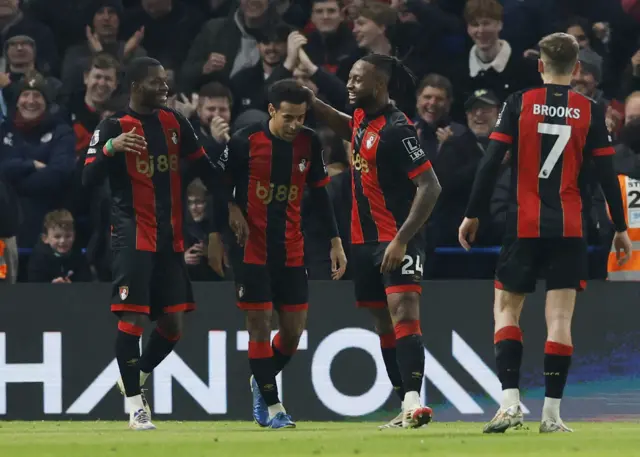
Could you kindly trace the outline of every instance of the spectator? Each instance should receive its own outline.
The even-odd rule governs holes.
[[[112,97],[118,85],[119,62],[109,54],[101,53],[94,56],[84,74],[85,91],[73,94],[67,105],[71,114],[71,119],[76,137],[76,144],[75,149],[78,156],[82,155],[89,146],[90,139],[101,118],[101,112],[104,108],[105,103]]]
[[[40,74],[26,76],[22,81],[18,95],[17,105],[10,110],[11,118],[0,126],[0,171],[13,186],[19,198],[24,216],[19,232],[18,241],[20,246],[33,246],[37,240],[44,215],[57,207],[63,199],[74,170],[74,157],[75,141],[73,130],[60,118],[49,113],[47,108],[50,103],[46,82]]]
[[[579,55],[580,67],[580,71],[574,75],[571,84],[573,90],[595,100],[599,104],[606,108],[609,102],[605,99],[602,91],[598,89],[598,85],[602,78],[602,57],[590,49],[581,49]]]
[[[211,82],[201,88],[198,98],[198,106],[196,112],[196,117],[190,121],[201,138],[206,151],[210,150],[212,141],[217,143],[214,148],[219,145],[226,144],[227,140],[232,134],[230,127],[232,123],[232,118],[231,114],[233,105],[233,98],[230,89],[218,82]]]
[[[368,53],[376,53],[386,55],[395,55],[394,49],[390,39],[391,29],[397,22],[397,13],[392,7],[384,3],[376,1],[367,1],[355,9],[356,16],[354,22],[353,32],[358,48],[348,59],[343,60],[338,69],[336,74],[342,80],[346,82],[348,78],[351,68],[355,62]]]
[[[477,167],[484,154],[484,150],[488,144],[488,137],[497,121],[500,102],[494,93],[487,90],[478,90],[465,102],[468,129],[461,135],[452,137],[443,143],[437,156],[433,162],[433,166],[442,187],[442,191],[428,224],[431,241],[437,246],[457,245],[457,230],[463,218],[471,191]]]
[[[200,179],[196,179],[191,182],[187,188],[187,203],[188,211],[185,217],[185,245],[186,249],[184,253],[185,262],[187,266],[190,278],[195,281],[218,281],[223,280],[211,268],[208,264],[207,253],[208,236],[212,225],[211,217],[212,207],[206,188]]]
[[[467,130],[463,125],[452,121],[450,117],[451,106],[453,101],[453,87],[448,78],[437,74],[429,74],[421,82],[416,93],[416,109],[418,117],[414,122],[423,148],[431,160],[435,159],[442,144],[449,138],[463,134]]]
[[[15,283],[18,275],[18,250],[16,239],[20,222],[20,209],[17,196],[11,185],[0,174],[0,283],[6,283],[11,284]]]
[[[28,270],[28,282],[45,282],[59,284],[77,282],[89,282],[93,279],[89,265],[83,253],[78,249],[74,249],[75,234],[73,217],[68,210],[56,210],[47,214],[44,219],[44,229],[40,240],[34,249],[29,259]]]
[[[126,15],[123,26],[124,36],[133,36],[139,29],[144,28],[144,36],[141,44],[150,56],[160,61],[166,69],[179,71],[188,52],[190,45],[201,28],[203,21],[199,12],[189,6],[182,0],[142,0],[141,5]]]
[[[490,90],[497,96],[499,100],[504,101],[509,94],[541,83],[534,61],[513,52],[509,43],[499,38],[502,27],[503,7],[495,0],[468,0],[465,7],[464,16],[467,26],[467,31],[474,43],[470,51],[465,74],[458,84],[454,81],[454,86],[463,100],[471,96],[474,91],[480,89]]]
[[[617,173],[627,175],[635,179],[640,179],[640,173],[636,176],[634,173],[630,174],[630,170],[636,170],[640,171],[640,163],[638,153],[640,153],[640,143],[634,140],[639,136],[632,131],[640,126],[640,92],[633,92],[627,99],[625,103],[625,125],[620,133],[621,143],[615,146],[616,153],[614,157],[614,167]]]
[[[18,86],[25,74],[36,72],[36,46],[35,41],[30,37],[21,35],[17,35],[8,39],[5,43],[4,51],[5,73],[0,74],[0,86],[3,90],[3,96],[6,102],[10,105],[15,104],[17,95],[16,92]],[[62,84],[59,80],[48,75],[45,79],[51,91],[51,96],[55,99]]]
[[[342,2],[341,0],[312,0],[312,9],[311,22],[316,29],[307,35],[308,41],[305,50],[312,62],[329,72],[335,74],[342,61],[346,60],[357,51],[357,45],[353,35],[345,20]]]
[[[206,23],[192,44],[182,69],[182,89],[187,92],[195,92],[207,82],[214,80],[227,81],[241,70],[255,66],[260,59],[256,38],[260,28],[267,26],[270,15],[268,0],[240,0],[239,9],[231,16],[219,19],[212,19]]]
[[[51,31],[47,26],[28,16],[21,11],[19,7],[20,0],[4,0],[0,5],[0,23],[2,26],[2,42],[14,36],[27,36],[33,38],[39,51],[37,65],[38,70],[47,75],[56,74],[58,67],[58,56],[54,37]]]
[[[100,53],[105,52],[110,54],[126,65],[129,60],[146,55],[146,51],[139,45],[144,36],[144,28],[137,30],[126,42],[118,40],[120,29],[120,24],[123,8],[120,0],[95,0],[94,8],[90,17],[90,22],[86,27],[86,42],[70,47],[65,54],[62,70],[62,80],[67,93],[72,93],[78,90],[82,90],[84,73],[89,66],[94,55]]]
[[[288,44],[288,37],[291,29],[283,23],[258,35],[258,49],[260,56],[259,62],[253,66],[239,71],[231,80],[230,86],[235,100],[237,101],[234,112],[234,117],[248,109],[267,110],[266,88],[274,82],[284,78],[281,67],[287,57],[287,62],[297,61],[297,53],[306,38],[297,32],[289,41],[298,39],[297,43]],[[290,70],[296,64],[289,63]],[[290,57],[292,53],[296,53],[294,57]]]

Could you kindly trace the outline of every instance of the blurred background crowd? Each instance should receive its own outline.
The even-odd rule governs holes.
[[[457,248],[457,234],[478,163],[482,157],[502,102],[511,92],[541,84],[537,71],[538,39],[559,30],[574,35],[580,44],[582,69],[571,82],[575,90],[596,100],[606,111],[607,126],[616,145],[616,171],[640,179],[640,25],[640,0],[103,0],[0,0],[0,280],[50,282],[109,281],[109,213],[108,188],[83,189],[80,176],[92,133],[100,120],[126,107],[127,96],[122,73],[130,59],[145,55],[158,59],[170,73],[170,105],[190,119],[208,151],[219,151],[226,134],[266,117],[266,87],[281,78],[297,78],[336,108],[349,112],[345,83],[353,62],[370,52],[397,56],[417,75],[417,89],[399,95],[395,101],[414,121],[424,148],[432,161],[443,190],[434,213],[424,229],[429,243],[424,278],[492,278],[496,255],[492,248],[464,255]],[[186,260],[194,280],[222,280],[209,268],[206,256],[212,202],[201,181],[187,182]],[[306,122],[320,133],[331,180],[329,187],[344,244],[348,249],[350,216],[350,147],[310,115]],[[602,193],[586,172],[585,213],[591,252],[590,274],[593,279],[606,277],[606,261],[612,234]],[[303,206],[306,259],[311,279],[329,279],[329,241],[314,219],[313,207]],[[478,246],[495,246],[501,242],[510,195],[507,157],[492,199],[490,219],[483,220]],[[229,253],[237,252],[232,237],[228,237]]]

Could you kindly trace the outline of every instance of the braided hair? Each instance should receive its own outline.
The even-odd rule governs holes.
[[[360,59],[375,66],[378,71],[386,77],[389,95],[401,109],[406,104],[411,109],[413,108],[416,88],[416,78],[412,71],[407,67],[396,57],[373,53],[366,56]]]

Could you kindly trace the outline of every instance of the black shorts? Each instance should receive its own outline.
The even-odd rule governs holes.
[[[112,264],[113,286],[111,306],[111,311],[117,314],[124,312],[131,312],[148,314],[151,320],[155,320],[162,314],[194,310],[195,306],[191,284],[184,259],[183,253],[169,252],[156,252],[140,251],[132,249],[113,250]]]
[[[277,265],[261,265],[242,263],[235,268],[235,278],[238,307],[246,311],[251,310],[268,310],[275,307],[278,311],[302,311],[308,309],[308,281],[307,272],[304,266],[294,267],[289,267]]]
[[[581,238],[523,238],[521,239],[507,239],[501,249],[496,269],[496,288],[519,294],[532,293],[535,289],[537,279],[546,279],[546,290],[571,289],[582,290],[586,287],[587,267],[588,259],[586,242]]]
[[[375,308],[383,308],[387,306],[386,296],[393,293],[410,292],[422,293],[421,283],[423,274],[423,268],[425,256],[424,249],[416,243],[410,243],[401,266],[397,269],[389,273],[382,274],[380,270],[386,247],[390,244],[387,242],[381,243],[352,245],[351,252],[351,259],[353,270],[353,279],[355,287],[356,302],[358,307]]]

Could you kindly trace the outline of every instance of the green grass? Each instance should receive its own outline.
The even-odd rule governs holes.
[[[299,422],[296,430],[263,430],[248,422],[157,422],[159,430],[148,432],[135,432],[127,430],[125,422],[0,422],[0,456],[5,457],[179,457],[240,456],[244,457],[315,456],[374,456],[397,457],[424,456],[437,457],[450,456],[491,457],[508,456],[512,457],[531,456],[622,457],[639,455],[638,438],[640,431],[640,423],[574,423],[575,434],[539,435],[536,423],[530,423],[528,430],[510,431],[503,435],[483,435],[481,431],[482,423],[435,423],[418,430],[377,430],[375,423],[321,423]]]

